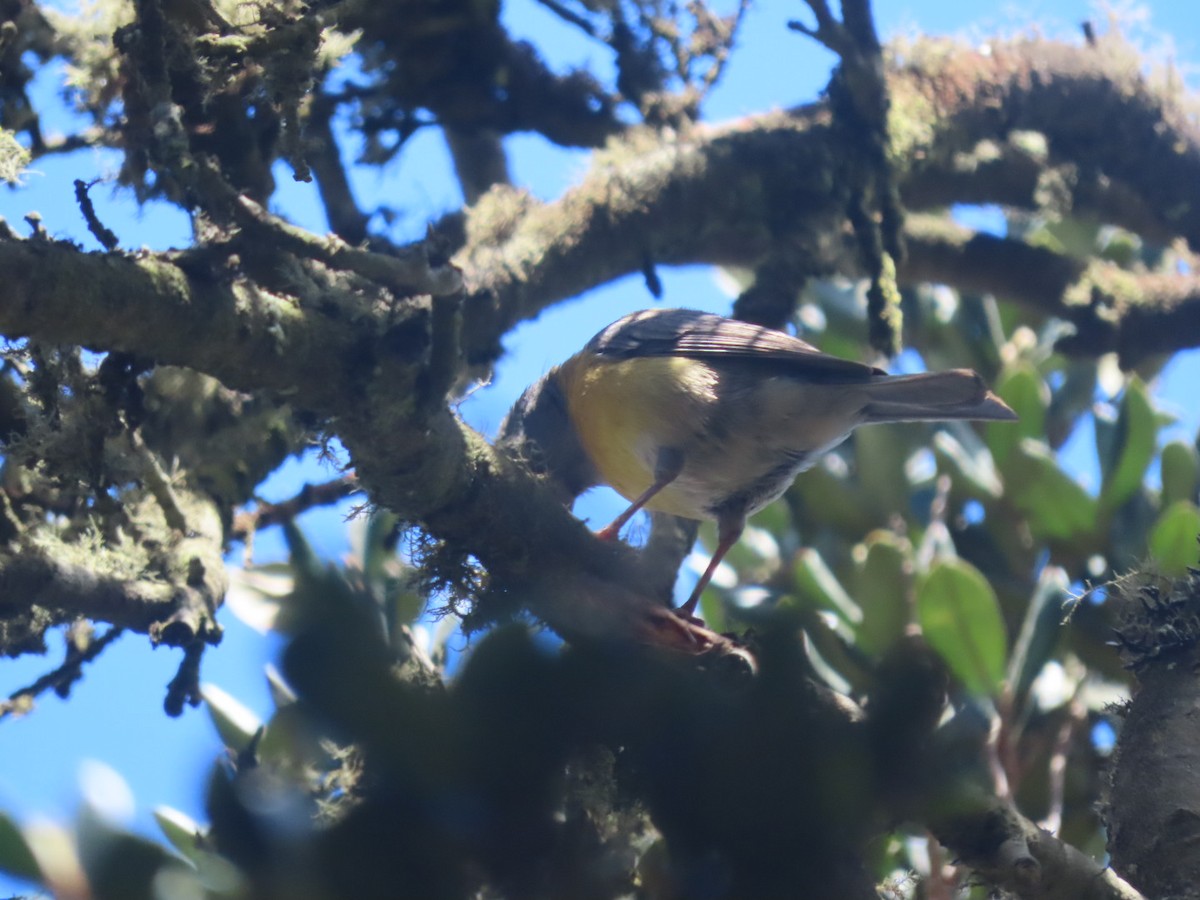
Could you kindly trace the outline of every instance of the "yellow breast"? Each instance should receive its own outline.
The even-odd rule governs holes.
[[[707,367],[692,360],[675,357],[641,357],[617,361],[589,353],[580,353],[561,366],[560,373],[572,421],[582,445],[603,479],[627,499],[633,500],[652,484],[659,448],[689,446],[695,434],[703,428],[708,408],[715,400],[716,375]],[[708,515],[691,500],[668,486],[647,507],[691,518],[703,518]]]

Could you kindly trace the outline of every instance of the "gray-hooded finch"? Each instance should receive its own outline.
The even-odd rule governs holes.
[[[655,309],[630,314],[602,330],[580,351],[526,390],[502,426],[503,440],[523,446],[528,458],[572,497],[605,482],[630,501],[630,506],[598,535],[611,540],[639,509],[655,510],[694,520],[713,519],[718,525],[718,543],[710,562],[680,613],[691,616],[716,567],[741,534],[748,517],[782,495],[796,477],[861,425],[890,422],[954,420],[1015,420],[1016,414],[989,390],[979,375],[966,369],[895,376],[868,365],[831,356],[786,333],[706,313],[680,309]]]

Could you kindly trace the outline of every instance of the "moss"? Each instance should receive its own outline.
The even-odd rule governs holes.
[[[1066,306],[1091,306],[1099,317],[1116,321],[1121,311],[1142,301],[1143,291],[1141,282],[1136,273],[1126,271],[1110,264],[1097,263],[1089,266],[1085,274],[1064,292],[1063,299]]]
[[[35,552],[62,565],[83,568],[101,578],[110,577],[120,580],[135,581],[146,577],[150,564],[150,555],[142,544],[129,538],[124,532],[119,531],[112,537],[107,539],[94,519],[81,530],[71,530],[65,522],[51,521],[44,527],[28,530],[23,534],[21,552]]]
[[[935,124],[937,116],[936,106],[928,96],[916,90],[907,88],[892,91],[887,121],[888,139],[887,154],[889,164],[898,175],[910,170],[914,163],[922,160],[933,143],[936,133]]]
[[[1187,576],[1173,581],[1152,571],[1134,572],[1111,582],[1108,587],[1116,615],[1115,635],[1126,666],[1138,672],[1152,665],[1173,665],[1180,654],[1193,654],[1200,645],[1200,570],[1191,569]]]
[[[12,185],[18,184],[30,160],[29,152],[18,142],[12,132],[7,129],[0,128],[0,179]]]
[[[502,243],[512,236],[532,208],[538,205],[537,200],[529,192],[504,185],[496,185],[481,197],[467,212],[466,230],[468,246],[486,246]]]

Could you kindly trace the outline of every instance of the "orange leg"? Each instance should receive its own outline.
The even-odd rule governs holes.
[[[681,452],[673,448],[663,448],[659,452],[656,464],[654,482],[640,495],[612,523],[596,532],[596,536],[604,541],[616,539],[624,525],[657,494],[677,478],[683,468],[684,458]]]
[[[718,543],[709,563],[686,602],[675,611],[685,618],[694,619],[696,609],[702,593],[709,583],[718,566],[724,557],[741,536],[745,525],[746,517],[740,513],[732,515],[725,515],[718,518]]]

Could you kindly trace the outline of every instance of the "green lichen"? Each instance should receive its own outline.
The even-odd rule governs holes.
[[[892,92],[887,121],[888,137],[887,152],[889,163],[897,172],[902,174],[931,147],[935,136],[936,107],[930,98],[916,90],[904,89]]]
[[[11,185],[18,185],[30,161],[29,152],[18,142],[14,134],[9,130],[0,128],[0,179]]]

